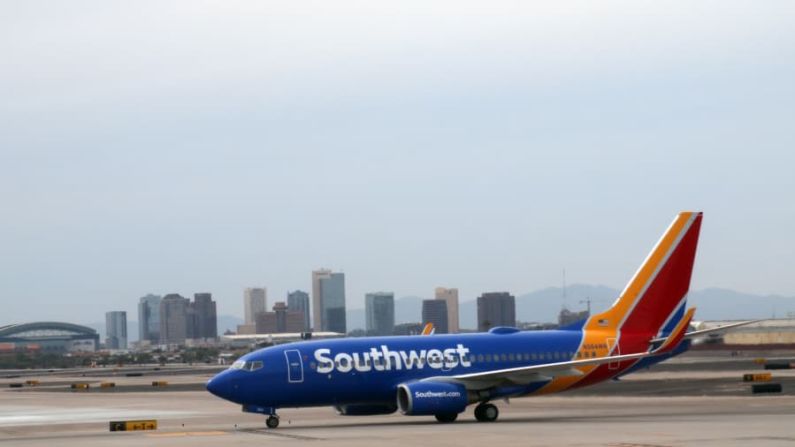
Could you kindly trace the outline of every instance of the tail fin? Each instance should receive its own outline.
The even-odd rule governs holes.
[[[702,218],[702,212],[681,212],[673,221],[611,308],[590,318],[586,326],[588,330],[612,331],[621,338],[625,335],[656,336],[672,321],[679,321],[683,312],[692,272]]]

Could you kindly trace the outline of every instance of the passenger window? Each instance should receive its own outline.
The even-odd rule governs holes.
[[[491,354],[486,354],[485,357],[485,361],[487,362],[491,362],[492,360]]]
[[[509,360],[511,361],[515,361],[515,356],[512,352],[510,355],[509,353]]]
[[[506,354],[502,353],[500,357],[503,362],[508,360],[506,359],[508,359]]]
[[[477,357],[477,362],[483,362],[484,360],[484,358],[483,354],[478,354]]]
[[[536,360],[537,357],[535,353],[531,353],[530,356],[532,360]]]

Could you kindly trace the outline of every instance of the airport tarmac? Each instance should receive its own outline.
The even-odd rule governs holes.
[[[453,424],[439,424],[431,417],[409,417],[398,415],[359,417],[340,417],[330,408],[280,409],[282,424],[276,431],[264,428],[264,416],[241,413],[239,407],[202,391],[202,384],[213,373],[206,368],[184,369],[180,372],[137,368],[146,375],[126,377],[127,368],[85,375],[68,371],[0,379],[0,447],[7,446],[173,446],[302,445],[309,442],[319,446],[423,445],[454,446],[484,445],[653,447],[668,446],[790,446],[795,444],[795,370],[773,371],[775,382],[783,384],[783,394],[751,395],[750,384],[741,382],[742,372],[763,372],[750,360],[737,360],[707,368],[710,360],[700,365],[692,357],[681,360],[682,369],[672,362],[671,371],[636,372],[619,382],[610,382],[570,393],[496,402],[502,414],[496,423],[477,423],[469,409]],[[148,432],[108,432],[108,421],[126,419],[158,419],[158,430]],[[67,392],[65,384],[76,379],[91,382],[114,380],[119,388],[101,391],[94,386],[89,392]],[[7,388],[8,383],[34,377],[42,382],[39,387]],[[167,387],[151,387],[152,380],[170,380]]]
[[[607,446],[618,447],[641,446],[792,446],[795,442],[795,396],[699,397],[584,397],[557,396],[515,399],[510,404],[500,403],[501,417],[496,423],[477,423],[469,411],[453,424],[440,424],[429,417],[407,417],[399,415],[360,417],[338,417],[331,408],[287,409],[281,411],[282,424],[276,431],[264,428],[263,417],[241,413],[236,406],[219,400],[206,392],[127,393],[123,395],[64,393],[3,393],[0,408],[0,445],[77,447],[102,446],[200,446],[301,445],[310,442],[316,446],[426,445],[447,446],[492,445],[519,446]],[[150,432],[108,432],[109,419],[157,418],[159,430]]]

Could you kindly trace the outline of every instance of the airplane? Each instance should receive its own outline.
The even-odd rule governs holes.
[[[554,393],[592,385],[643,369],[686,351],[693,337],[704,335],[704,331],[687,333],[695,309],[685,309],[703,214],[699,212],[683,212],[678,214],[611,307],[580,322],[556,330],[522,331],[513,327],[495,327],[484,333],[348,338],[306,341],[270,347],[246,354],[206,383],[209,393],[243,406],[242,411],[267,415],[266,426],[275,429],[279,424],[278,409],[317,406],[333,406],[340,415],[369,415],[390,414],[397,411],[410,416],[433,416],[441,423],[452,423],[469,406],[475,404],[474,415],[478,422],[491,422],[498,419],[499,410],[492,402],[496,400]]]

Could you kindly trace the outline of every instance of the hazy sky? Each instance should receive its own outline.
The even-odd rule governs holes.
[[[552,1],[280,2],[258,1],[45,2],[0,0],[0,324],[38,319],[102,321],[106,310],[127,310],[134,320],[137,299],[147,293],[212,291],[222,314],[242,314],[242,288],[267,285],[271,303],[291,289],[310,289],[310,270],[323,266],[346,272],[349,307],[362,307],[364,292],[386,289],[404,295],[430,296],[435,285],[458,286],[465,301],[492,289],[520,293],[559,284],[564,267],[569,281],[622,287],[678,211],[692,208],[706,212],[693,287],[725,287],[753,293],[795,294],[795,3],[787,1]]]

